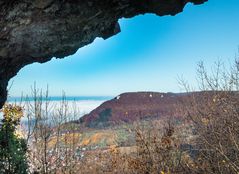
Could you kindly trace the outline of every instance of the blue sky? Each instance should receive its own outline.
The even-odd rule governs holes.
[[[199,6],[194,6],[189,4],[185,7],[184,12],[173,17],[169,16],[159,17],[151,14],[145,15],[141,15],[131,19],[121,19],[120,22],[122,32],[117,35],[106,40],[98,38],[93,43],[78,50],[75,54],[63,59],[54,59],[47,63],[41,64],[37,63],[27,66],[20,71],[17,76],[13,78],[9,84],[12,84],[9,92],[10,96],[19,96],[22,94],[30,94],[32,84],[36,81],[38,88],[44,88],[49,84],[50,95],[60,95],[64,90],[68,96],[113,96],[124,92],[137,91],[181,92],[177,82],[177,77],[183,75],[192,85],[196,84],[195,75],[196,65],[198,61],[203,60],[207,66],[211,66],[213,62],[219,59],[229,62],[233,60],[238,52],[239,40],[239,0],[210,0],[206,3]]]

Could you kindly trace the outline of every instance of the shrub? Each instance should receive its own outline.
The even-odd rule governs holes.
[[[201,61],[198,66],[198,78],[200,90],[205,91],[200,98],[204,100],[199,101],[198,97],[194,96],[190,98],[184,108],[187,112],[187,117],[189,121],[192,121],[196,139],[194,140],[198,150],[198,156],[194,160],[198,168],[193,168],[192,173],[232,173],[239,174],[239,91],[238,93],[239,85],[239,61],[235,61],[234,65],[230,67],[227,71],[221,62],[217,62],[212,69],[212,72],[208,72],[203,63]]]
[[[17,126],[19,126],[21,117],[23,116],[23,112],[21,107],[15,105],[7,104],[5,104],[2,110],[3,114],[3,118],[1,122],[0,131],[0,173],[12,174],[13,173],[26,174],[28,170],[27,158],[26,157],[27,148],[25,140],[18,134],[17,133]]]

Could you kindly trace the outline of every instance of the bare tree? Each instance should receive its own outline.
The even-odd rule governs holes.
[[[196,173],[239,173],[239,100],[239,61],[235,60],[234,64],[227,69],[226,69],[224,64],[220,61],[216,62],[211,71],[207,70],[203,62],[199,62],[197,72],[197,76],[199,87],[202,92],[200,94],[196,93],[185,101],[184,108],[187,112],[187,117],[192,123],[195,134],[195,145],[198,150],[198,155],[194,160],[196,167],[190,167]],[[190,92],[184,82],[181,81],[187,91]]]
[[[35,85],[32,89],[32,96],[28,98],[27,102],[25,104],[27,121],[26,132],[26,137],[28,145],[28,158],[30,166],[31,173],[41,173],[45,174],[52,173],[77,173],[75,166],[78,162],[77,152],[77,144],[79,140],[79,134],[78,130],[79,126],[69,122],[78,119],[79,114],[77,111],[76,104],[73,105],[73,109],[71,111],[69,106],[64,93],[63,92],[62,98],[58,107],[55,103],[50,100],[48,87],[44,94],[41,90],[37,89]]]

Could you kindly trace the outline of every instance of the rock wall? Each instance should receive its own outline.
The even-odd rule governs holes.
[[[120,32],[120,27],[118,21],[119,18],[130,18],[138,14],[153,13],[160,16],[167,15],[175,15],[183,10],[186,3],[191,2],[195,4],[200,4],[208,0],[0,0],[0,109],[6,99],[7,93],[6,89],[9,79],[16,75],[19,70],[26,65],[34,62],[38,62],[42,63],[51,60],[52,57],[62,58],[75,53],[77,49],[91,43],[97,36],[106,39]]]

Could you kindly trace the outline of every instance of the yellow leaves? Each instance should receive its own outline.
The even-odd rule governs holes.
[[[209,119],[207,118],[202,118],[202,120],[201,120],[204,125],[207,126],[209,123]]]
[[[1,110],[3,113],[3,117],[2,124],[3,122],[2,128],[6,130],[7,129],[9,130],[7,131],[12,131],[17,138],[22,138],[24,137],[22,133],[18,127],[20,123],[20,121],[23,116],[23,111],[22,107],[16,105],[10,104],[5,104]]]
[[[110,152],[113,153],[119,153],[119,150],[116,145],[111,145],[110,148]]]
[[[112,149],[116,149],[118,147],[115,145],[110,145],[109,148]]]
[[[3,112],[3,116],[5,121],[6,122],[10,123],[11,122],[14,124],[14,122],[16,122],[15,124],[17,124],[21,121],[20,120],[23,116],[23,111],[22,107],[16,105],[10,104],[5,104],[2,109],[1,111]]]
[[[170,174],[170,172],[168,172],[160,171],[160,174]]]
[[[24,138],[23,134],[20,130],[16,130],[14,133],[14,135],[18,138]]]

